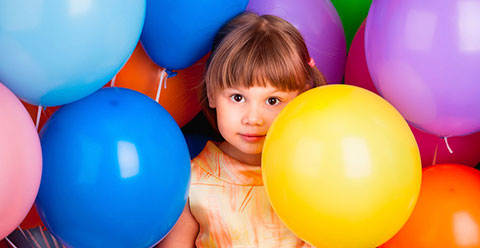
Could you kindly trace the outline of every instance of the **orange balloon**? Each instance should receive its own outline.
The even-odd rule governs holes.
[[[381,247],[384,248],[433,248],[480,247],[480,171],[465,165],[445,164],[427,167],[423,169],[422,182],[420,194],[414,210],[408,221],[396,235]]]
[[[162,87],[159,102],[173,117],[181,128],[196,116],[201,109],[200,102],[198,98],[198,86],[202,79],[207,55],[195,64],[185,69],[176,71],[178,74],[167,79],[166,84],[166,88]],[[116,76],[114,84],[119,87],[123,87],[135,90],[155,99],[162,74],[163,68],[158,66],[148,57],[140,43],[139,43],[131,56],[125,65]]]

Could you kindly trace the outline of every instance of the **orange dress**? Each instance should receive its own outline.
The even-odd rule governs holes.
[[[199,224],[200,228],[195,244],[198,248],[209,247],[236,247],[240,248],[259,247],[265,248],[276,247],[313,247],[298,238],[286,228],[274,212],[269,202],[263,185],[260,167],[244,164],[230,157],[224,153],[212,142],[208,142],[204,149],[192,162],[192,173],[189,197],[191,212]]]

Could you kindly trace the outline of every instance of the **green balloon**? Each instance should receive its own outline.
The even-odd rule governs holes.
[[[343,25],[346,38],[347,45],[347,49],[349,49],[351,43],[355,35],[357,30],[361,24],[367,16],[372,0],[331,0],[337,11],[341,19]]]

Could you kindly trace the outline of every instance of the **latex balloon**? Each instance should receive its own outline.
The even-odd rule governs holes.
[[[385,248],[400,248],[404,247],[427,248],[435,247],[440,248],[480,247],[480,230],[478,227],[480,224],[480,202],[478,196],[480,193],[480,171],[466,166],[453,164],[445,164],[428,167],[423,169],[422,187],[418,201],[412,214],[405,226],[390,240],[381,247]]]
[[[304,38],[308,48],[310,56],[315,60],[316,65],[325,76],[329,83],[338,83],[343,81],[344,67],[345,64],[346,50],[345,36],[340,18],[332,3],[328,0],[302,0],[298,1],[284,0],[250,0],[247,9],[262,15],[267,14],[275,15],[285,19],[294,25],[301,33]]]
[[[392,103],[413,126],[430,133],[442,137],[459,136],[471,134],[480,130],[480,99],[478,95],[480,88],[477,78],[480,61],[480,41],[477,35],[480,31],[480,3],[476,1],[465,0],[449,1],[439,5],[437,0],[428,0],[420,1],[414,0],[394,1],[374,0],[367,19],[365,35],[365,48],[368,67],[376,87],[385,99]]]
[[[245,10],[248,0],[206,0],[202,1],[186,0],[165,1],[147,0],[147,8],[145,20],[145,25],[142,34],[141,41],[148,55],[155,63],[164,68],[177,70],[187,68],[207,54],[211,49],[214,37],[221,26],[235,16]]]
[[[0,83],[0,221],[0,241],[10,233],[20,224],[27,214],[33,204],[39,188],[42,170],[42,157],[40,143],[36,130],[30,117],[25,109],[19,100],[10,90]]]
[[[0,0],[0,15],[2,19],[0,27],[0,80],[16,94],[21,99],[33,105],[50,106],[57,106],[77,100],[90,94],[102,87],[117,73],[133,51],[139,39],[145,16],[145,0],[119,2],[115,0],[89,1],[69,1],[59,0],[24,2],[20,1]]]
[[[62,107],[53,114],[42,129],[40,134],[44,159],[44,169],[40,188],[36,203],[37,209],[44,224],[64,245],[71,247],[151,247],[166,235],[176,222],[186,204],[190,173],[190,162],[188,149],[183,135],[174,120],[163,107],[147,96],[132,90],[112,87],[102,89],[83,99]]]
[[[262,155],[262,170],[265,187],[274,210],[285,224],[299,237],[317,247],[376,247],[391,238],[406,222],[413,209],[420,190],[421,168],[419,152],[413,136],[406,122],[396,109],[379,96],[358,87],[343,85],[329,85],[310,90],[298,96],[285,107],[271,126],[266,138]]]
[[[165,83],[161,83],[159,102],[172,116],[181,128],[200,112],[201,108],[198,96],[198,85],[202,79],[207,57],[204,57],[199,61],[186,69],[178,71],[176,76],[168,78]],[[158,89],[162,74],[163,68],[157,66],[154,62],[149,59],[141,45],[139,44],[128,61],[116,76],[114,86],[129,88],[150,96],[152,99],[156,99]]]
[[[370,74],[368,70],[367,64],[365,56],[364,40],[365,28],[365,22],[363,22],[357,31],[355,36],[352,41],[351,45],[346,61],[344,80],[346,84],[357,86],[368,90],[377,94],[379,94],[372,81]]]
[[[337,11],[342,21],[343,27],[345,32],[347,47],[349,47],[358,29],[363,21],[367,16],[369,8],[373,0],[331,0]]]
[[[458,163],[470,166],[476,166],[480,161],[480,153],[478,147],[480,147],[480,132],[464,136],[451,137],[447,139],[448,145],[447,147],[445,140],[435,135],[429,134],[414,127],[410,126],[418,144],[422,160],[423,167],[441,163]],[[367,66],[365,55],[364,42],[364,36],[365,26],[363,23],[353,40],[347,59],[345,73],[345,83],[361,87],[369,90],[378,94],[370,76]],[[448,150],[448,146],[452,149],[452,153]]]

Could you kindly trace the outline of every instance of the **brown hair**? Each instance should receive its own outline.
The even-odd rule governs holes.
[[[233,87],[272,86],[285,91],[293,91],[298,90],[302,92],[306,89],[326,84],[325,78],[317,68],[309,65],[310,56],[303,38],[299,32],[293,25],[281,18],[270,15],[260,16],[254,13],[244,12],[224,25],[217,34],[214,40],[212,52],[207,62],[205,76],[200,86],[200,99],[206,115],[211,123],[216,127],[216,119],[215,110],[208,107],[208,95],[213,96],[216,90]]]

